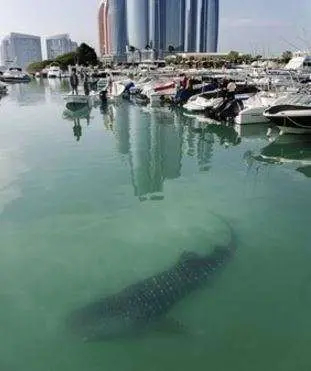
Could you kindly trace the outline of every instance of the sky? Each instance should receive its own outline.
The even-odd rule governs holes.
[[[220,18],[219,51],[224,52],[235,50],[264,55],[275,55],[285,50],[306,49],[311,49],[311,0],[220,0]],[[11,32],[18,32],[42,36],[49,36],[61,33],[69,33],[73,41],[85,42],[98,49],[98,39],[97,14],[100,0],[0,0],[1,7],[0,18],[0,38]]]

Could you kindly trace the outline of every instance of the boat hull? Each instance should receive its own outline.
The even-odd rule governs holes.
[[[237,117],[235,118],[235,122],[240,125],[256,124],[261,123],[269,123],[270,121],[267,117],[263,116],[263,113],[265,109],[265,107],[255,107],[257,108],[252,108],[246,109],[241,111]]]

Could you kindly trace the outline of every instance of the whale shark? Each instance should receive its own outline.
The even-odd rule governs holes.
[[[200,255],[194,252],[184,252],[174,265],[163,271],[129,286],[117,293],[100,299],[72,312],[67,320],[67,324],[72,332],[85,342],[96,341],[102,341],[111,339],[138,335],[150,330],[166,319],[173,307],[190,293],[204,286],[226,262],[230,260],[235,250],[235,239],[231,229],[231,237],[229,243],[225,246],[217,246],[210,254]]]

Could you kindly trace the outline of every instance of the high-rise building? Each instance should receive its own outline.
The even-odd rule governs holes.
[[[117,56],[117,57],[121,57],[125,55],[127,42],[127,32],[126,5],[125,0],[109,0],[108,10],[108,14],[107,18],[109,21],[109,25],[108,23],[110,37],[111,47],[111,53]]]
[[[99,10],[98,16],[99,30],[99,38],[100,54],[103,55],[105,54],[108,55],[111,53],[111,40],[110,31],[111,27],[109,17],[108,11],[109,9],[109,0],[104,0],[101,4]]]
[[[204,49],[205,51],[216,52],[218,47],[219,24],[219,0],[209,0],[208,2],[207,13],[207,20],[208,30],[206,42]]]
[[[42,61],[41,38],[37,36],[15,33],[11,33],[2,40],[1,47],[2,64],[6,66],[12,64],[23,68],[27,67],[30,63],[35,62]]]
[[[138,49],[144,49],[149,41],[149,0],[127,0],[126,3],[127,32],[127,36],[128,45],[134,47]]]
[[[165,31],[165,48],[168,52],[169,49],[177,51],[184,51],[185,35],[185,0],[165,0],[165,24],[166,22]]]
[[[101,53],[106,54],[111,53],[117,55],[122,55],[125,51],[126,47],[132,46],[138,49],[144,49],[147,45],[151,48],[155,50],[161,55],[163,51],[209,52],[217,52],[218,34],[219,0],[104,0],[99,11],[99,23],[100,45]],[[104,46],[110,44],[110,48]]]
[[[154,49],[161,52],[161,51],[165,50],[165,40],[166,26],[165,13],[166,15],[165,8],[165,0],[149,0],[149,45]]]
[[[196,51],[196,43],[197,37],[196,39],[197,31],[197,18],[198,4],[198,0],[186,0],[185,11],[185,51],[188,52],[192,52]]]
[[[52,36],[46,38],[47,58],[48,59],[54,59],[59,56],[76,50],[77,48],[77,43],[73,42],[70,38],[68,34],[61,34],[59,35]]]
[[[103,0],[99,8],[98,16],[99,36],[100,51],[101,55],[110,54],[114,55],[118,57],[124,57],[126,52],[127,39],[126,4],[126,0]]]

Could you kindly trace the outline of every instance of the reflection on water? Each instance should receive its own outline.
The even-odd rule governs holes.
[[[278,137],[268,145],[262,148],[259,155],[255,155],[251,154],[255,160],[266,164],[277,165],[287,164],[291,165],[299,172],[303,174],[307,177],[311,177],[311,136],[307,135],[283,135]]]
[[[101,108],[101,112],[104,118],[105,127],[113,132],[115,136],[118,150],[122,155],[128,155],[131,171],[131,177],[135,195],[141,200],[145,200],[149,198],[153,200],[159,200],[163,199],[164,184],[166,180],[176,179],[181,176],[183,154],[197,159],[199,171],[208,171],[210,167],[210,162],[213,152],[214,134],[218,135],[222,144],[226,137],[230,143],[237,135],[233,128],[223,128],[218,125],[213,127],[205,126],[198,131],[194,120],[184,119],[178,111],[169,111],[164,109],[147,109],[143,111],[138,107],[126,103],[118,106],[110,105]]]
[[[73,121],[73,134],[76,139],[76,141],[79,141],[82,135],[82,127],[81,122],[85,121],[87,125],[89,125],[91,120],[91,111],[92,109],[88,106],[86,104],[86,106],[82,108],[77,111],[72,111],[66,108],[65,109],[63,113],[63,118],[69,121]]]

